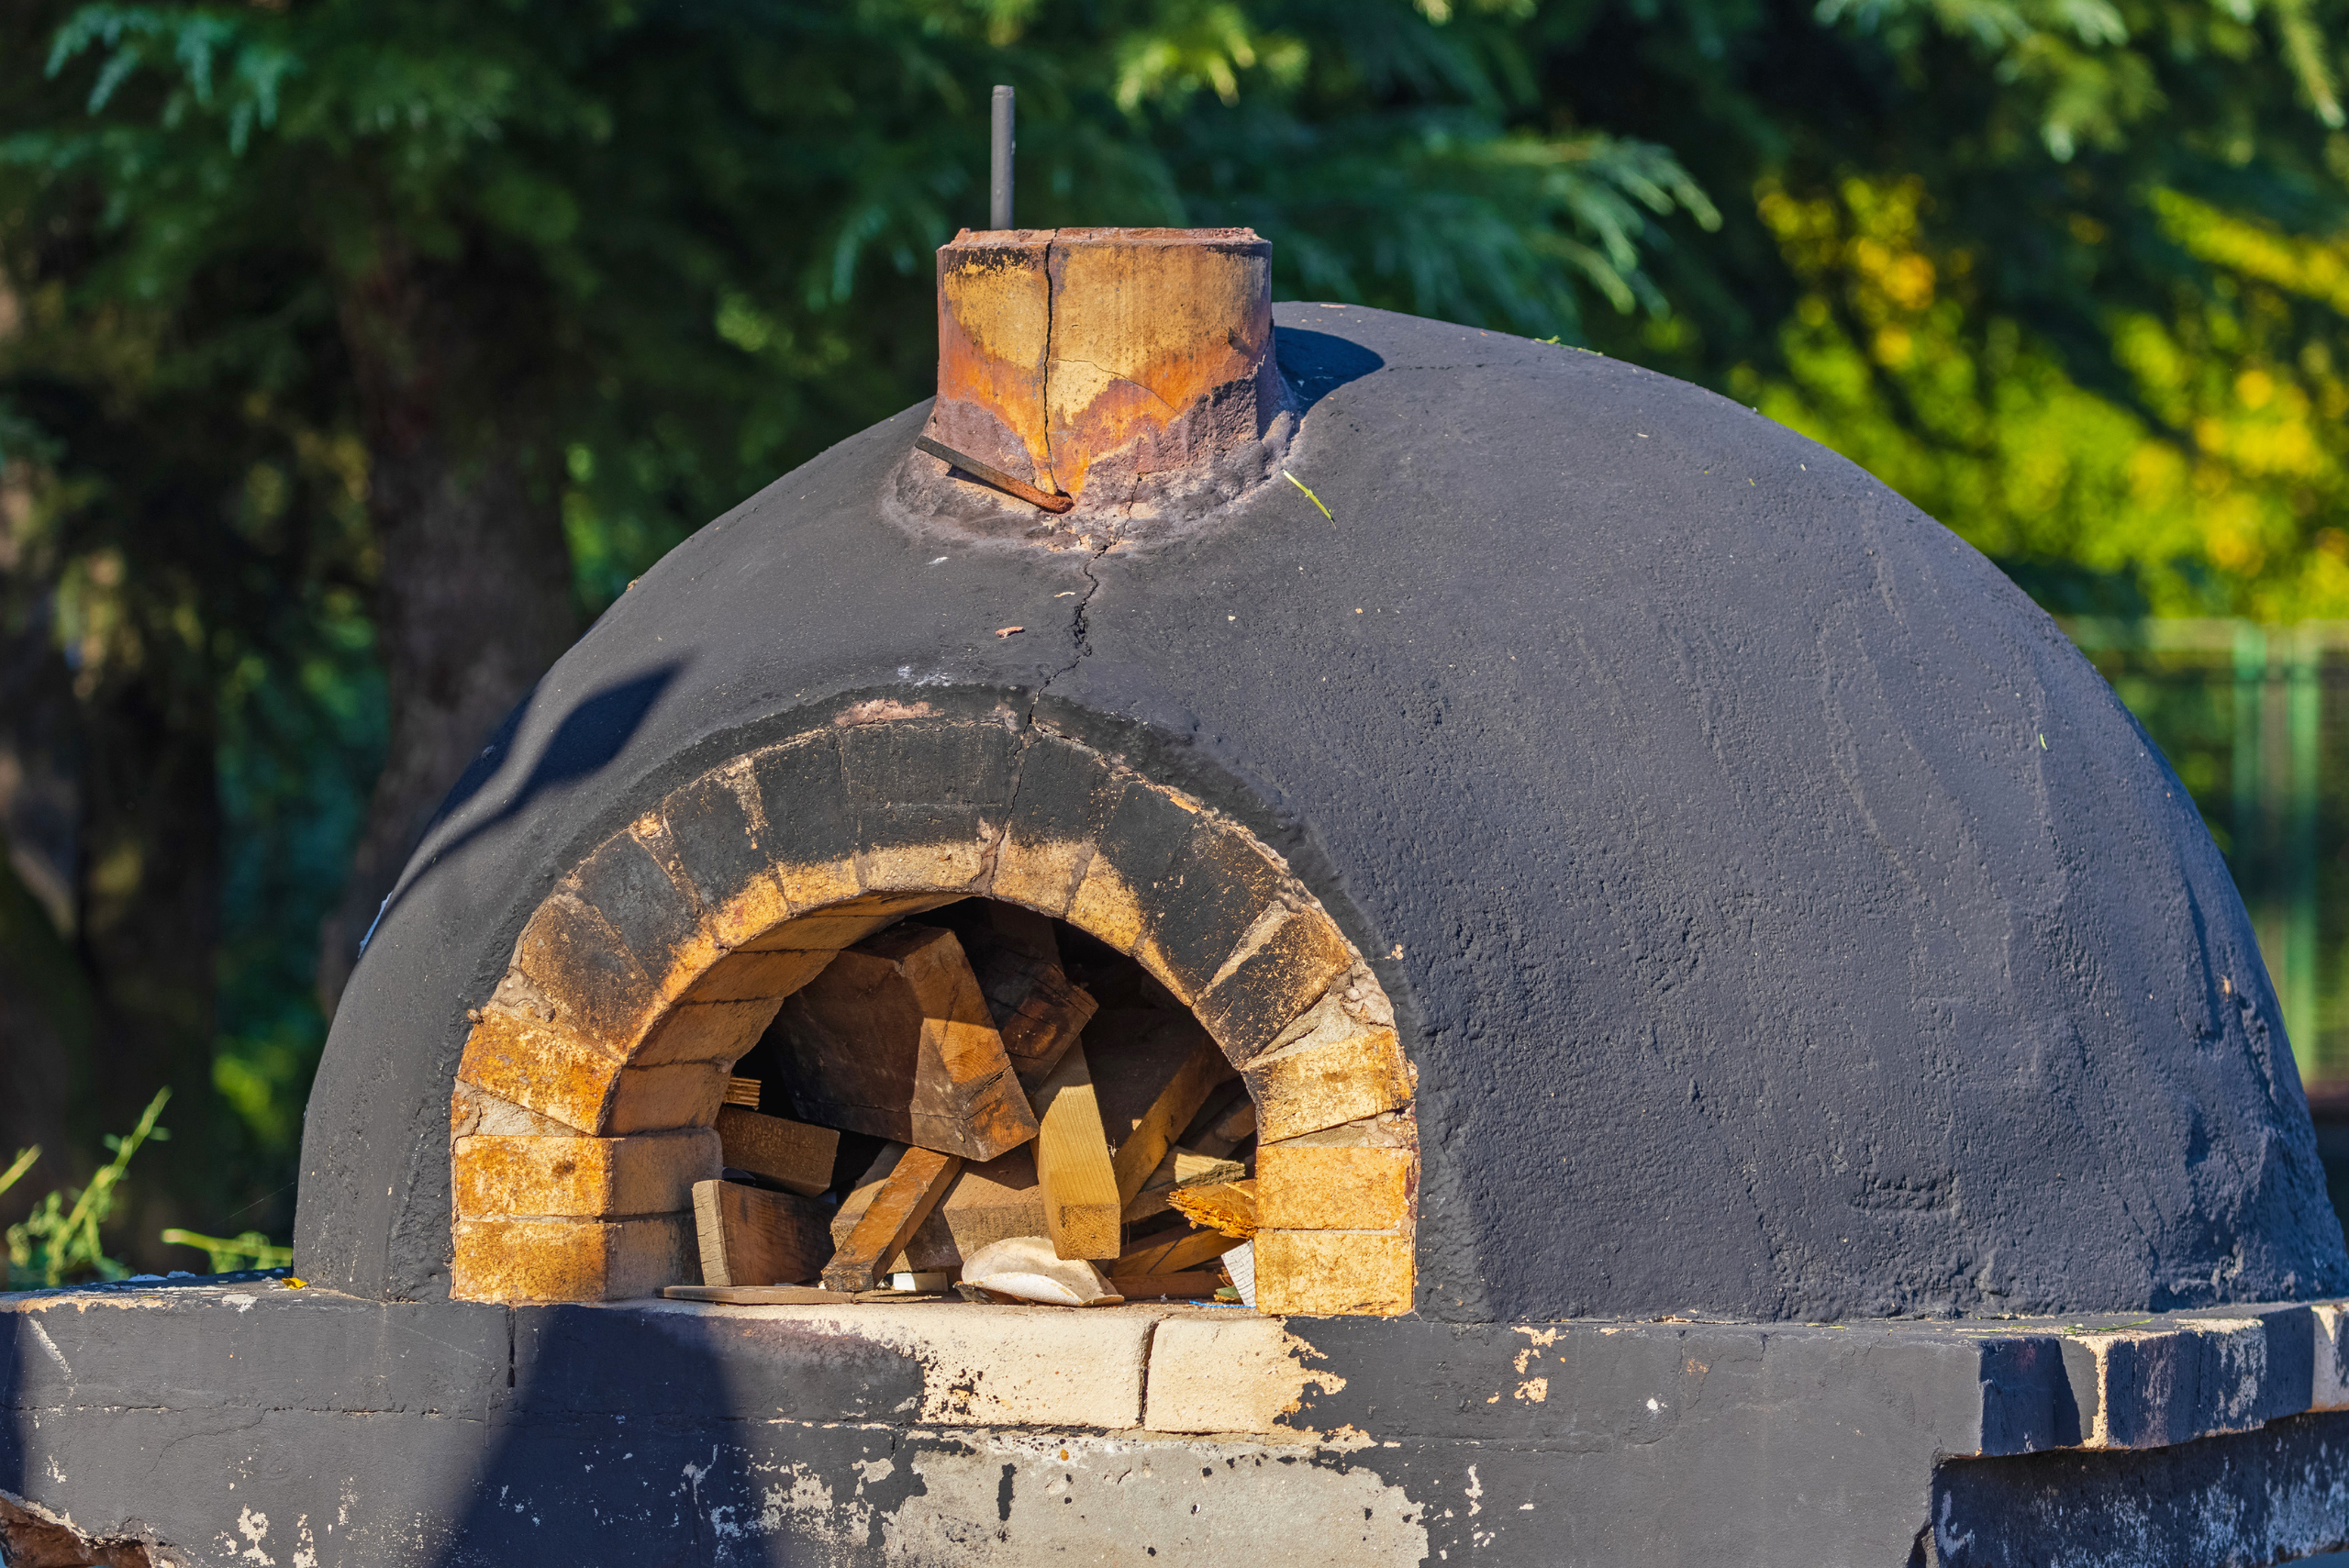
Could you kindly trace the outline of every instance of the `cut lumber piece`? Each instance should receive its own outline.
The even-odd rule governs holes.
[[[911,1296],[941,1295],[949,1290],[954,1282],[954,1270],[935,1270],[931,1271],[895,1271],[885,1275],[885,1288],[896,1293]]]
[[[980,967],[980,984],[990,1015],[997,1026],[1008,1054],[1023,1083],[1031,1089],[1048,1076],[1070,1046],[1075,1043],[1097,1012],[1093,996],[1069,980],[1056,959],[1035,957],[1007,945],[992,952]]]
[[[779,1036],[794,1104],[807,1119],[974,1160],[989,1160],[1037,1136],[1038,1125],[957,938],[949,930],[902,924],[847,949],[783,1006],[773,1039]]]
[[[1114,1282],[1130,1275],[1158,1275],[1187,1272],[1243,1244],[1241,1240],[1214,1230],[1190,1230],[1157,1233],[1128,1245],[1108,1270]]]
[[[1257,1128],[1257,1110],[1253,1099],[1243,1093],[1237,1102],[1222,1109],[1192,1145],[1201,1152],[1224,1155],[1255,1134]]]
[[[661,1294],[667,1299],[731,1305],[843,1305],[854,1302],[855,1296],[818,1287],[789,1285],[753,1286],[672,1285],[663,1288]]]
[[[863,1291],[874,1288],[887,1263],[896,1257],[963,1166],[960,1157],[915,1147],[898,1147],[887,1174],[823,1273],[822,1284],[833,1290]],[[882,1159],[890,1159],[893,1151],[885,1150]]]
[[[1178,1146],[1169,1151],[1144,1184],[1141,1191],[1123,1207],[1122,1218],[1130,1225],[1165,1211],[1171,1207],[1168,1198],[1174,1189],[1184,1186],[1214,1184],[1239,1181],[1249,1175],[1246,1167],[1239,1162],[1204,1154]]]
[[[760,1079],[730,1075],[727,1078],[722,1103],[728,1106],[757,1110],[761,1103],[763,1083]]]
[[[1258,1229],[1255,1180],[1250,1179],[1229,1183],[1180,1188],[1169,1195],[1169,1205],[1196,1225],[1210,1228],[1237,1240],[1252,1240]]]
[[[1045,1207],[1046,1230],[1057,1255],[1065,1259],[1108,1259],[1119,1256],[1121,1224],[1118,1187],[1084,1048],[1071,1047],[1051,1076],[1036,1092],[1035,1106],[1041,1129],[1035,1143],[1038,1181]]]
[[[696,1236],[705,1285],[761,1286],[799,1284],[818,1276],[833,1251],[823,1208],[807,1198],[719,1180],[696,1182],[692,1189]]]
[[[891,1273],[956,1269],[981,1248],[1015,1237],[1045,1235],[1047,1229],[1043,1196],[1037,1178],[1033,1150],[1024,1146],[985,1162],[966,1164],[899,1254],[886,1262]],[[887,1166],[876,1163],[875,1173],[869,1173],[844,1199],[831,1222],[835,1241],[843,1244],[886,1177]]]
[[[1188,1015],[1144,1011],[1122,1011],[1099,1015],[1085,1031],[1085,1046],[1122,1206],[1136,1196],[1216,1086],[1238,1076],[1207,1030]]]
[[[1219,1144],[1217,1129],[1249,1096],[1244,1082],[1219,1084],[1175,1140],[1183,1146],[1220,1157],[1230,1153],[1230,1148]]]
[[[1223,1284],[1223,1275],[1214,1272],[1202,1270],[1163,1274],[1128,1274],[1112,1276],[1116,1291],[1128,1301],[1150,1299],[1209,1300]]]
[[[952,920],[978,980],[988,1008],[1024,1085],[1031,1091],[1050,1072],[1097,1008],[1094,997],[1072,982],[1062,963],[1052,919],[1010,904],[986,902]]]
[[[729,1105],[720,1108],[716,1124],[725,1165],[747,1171],[811,1198],[829,1188],[841,1135],[836,1129],[813,1126]]]

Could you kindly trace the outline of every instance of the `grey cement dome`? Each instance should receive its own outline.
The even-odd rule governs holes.
[[[2238,896],[2186,793],[2103,682],[2045,617],[1977,553],[1848,462],[1710,393],[1598,356],[1365,309],[1279,306],[1280,363],[1308,407],[1285,464],[1334,515],[1275,479],[1182,536],[1101,554],[908,529],[881,506],[921,408],[844,441],[702,530],[649,573],[550,673],[460,787],[389,905],[337,1017],[306,1129],[297,1267],[309,1279],[374,1296],[444,1295],[450,1253],[449,1095],[470,1007],[497,984],[524,918],[582,852],[683,777],[850,699],[971,701],[1085,739],[1227,812],[1282,851],[1380,973],[1419,1081],[1419,1311],[1460,1321],[1679,1314],[1761,1318],[2144,1309],[2349,1291],[2349,1270],[2277,1006]]]

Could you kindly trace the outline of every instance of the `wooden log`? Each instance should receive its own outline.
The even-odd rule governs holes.
[[[1193,1229],[1156,1233],[1128,1245],[1108,1270],[1114,1283],[1130,1275],[1158,1275],[1187,1272],[1243,1244],[1241,1240],[1214,1230]]]
[[[1170,1209],[1169,1195],[1179,1186],[1216,1184],[1245,1179],[1249,1172],[1241,1162],[1207,1155],[1178,1146],[1171,1150],[1145,1183],[1141,1193],[1124,1206],[1121,1218],[1130,1225]]]
[[[1251,1179],[1218,1184],[1184,1187],[1169,1195],[1169,1205],[1195,1224],[1215,1229],[1237,1240],[1252,1240],[1258,1229],[1254,1180]]]
[[[887,1262],[896,1257],[963,1166],[960,1157],[915,1147],[898,1148],[889,1173],[822,1274],[822,1283],[829,1289],[855,1292],[874,1289]]]
[[[1044,1236],[1047,1232],[1044,1199],[1037,1178],[1033,1149],[1025,1146],[987,1162],[966,1164],[902,1251],[885,1264],[889,1273],[957,1269],[970,1255],[994,1242],[1021,1236]],[[835,1241],[843,1244],[886,1177],[887,1165],[876,1162],[876,1171],[852,1189],[832,1218]]]
[[[1046,1231],[1059,1258],[1100,1260],[1119,1256],[1121,1224],[1118,1187],[1083,1047],[1071,1048],[1049,1079],[1036,1091],[1035,1105],[1041,1129],[1036,1141],[1037,1174],[1045,1207]]]
[[[958,940],[951,930],[901,924],[844,951],[815,979],[791,996],[777,1018],[793,1102],[809,1120],[974,1160],[989,1160],[1036,1137],[1038,1125]]]
[[[704,1284],[763,1286],[798,1284],[818,1276],[833,1251],[823,1208],[806,1197],[713,1179],[694,1184],[692,1195]]]
[[[807,1196],[818,1196],[830,1187],[840,1137],[839,1131],[771,1116],[729,1105],[720,1108],[716,1121],[723,1164],[750,1172]]]
[[[1124,1011],[1098,1016],[1085,1031],[1085,1049],[1093,1076],[1105,1135],[1110,1148],[1121,1206],[1133,1200],[1215,1087],[1238,1076],[1213,1040],[1188,1014]]]

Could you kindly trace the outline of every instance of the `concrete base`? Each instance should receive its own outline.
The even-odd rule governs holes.
[[[0,1296],[0,1532],[13,1568],[81,1562],[282,1564],[1030,1563],[1044,1561],[1308,1565],[1485,1562],[1535,1564],[2079,1564],[2086,1568],[2270,1562],[2349,1541],[2349,1402],[2339,1307],[2297,1306],[2060,1323],[1956,1321],[1776,1326],[1675,1322],[1464,1326],[1408,1319],[1278,1319],[1235,1309],[1140,1306],[1090,1312],[948,1304],[750,1308],[665,1303],[532,1307],[378,1303],[250,1279]]]

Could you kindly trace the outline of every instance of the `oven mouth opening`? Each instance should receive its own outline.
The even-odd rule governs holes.
[[[838,955],[788,997],[757,1044],[733,1065],[718,1124],[727,1190],[697,1185],[695,1214],[702,1287],[672,1287],[673,1296],[735,1302],[815,1300],[758,1286],[815,1287],[881,1300],[935,1296],[1074,1306],[1120,1299],[1252,1301],[1257,1109],[1244,1081],[1190,1008],[1133,959],[1067,922],[989,897],[966,897],[896,918]]]
[[[1127,1278],[1146,1299],[1211,1299],[1252,1265],[1257,1308],[1275,1313],[1393,1315],[1412,1310],[1419,1168],[1414,1079],[1384,986],[1361,951],[1279,854],[1225,813],[1053,730],[863,701],[818,728],[730,759],[680,784],[583,854],[524,917],[502,979],[473,1009],[451,1098],[451,1296],[474,1301],[624,1301],[685,1289],[828,1289],[828,1302],[903,1284],[946,1293],[968,1284],[986,1239],[1030,1243],[1002,1272],[1046,1276],[1080,1299],[1125,1294],[1100,1284]],[[847,1244],[874,1214],[893,1218],[852,1253]]]

